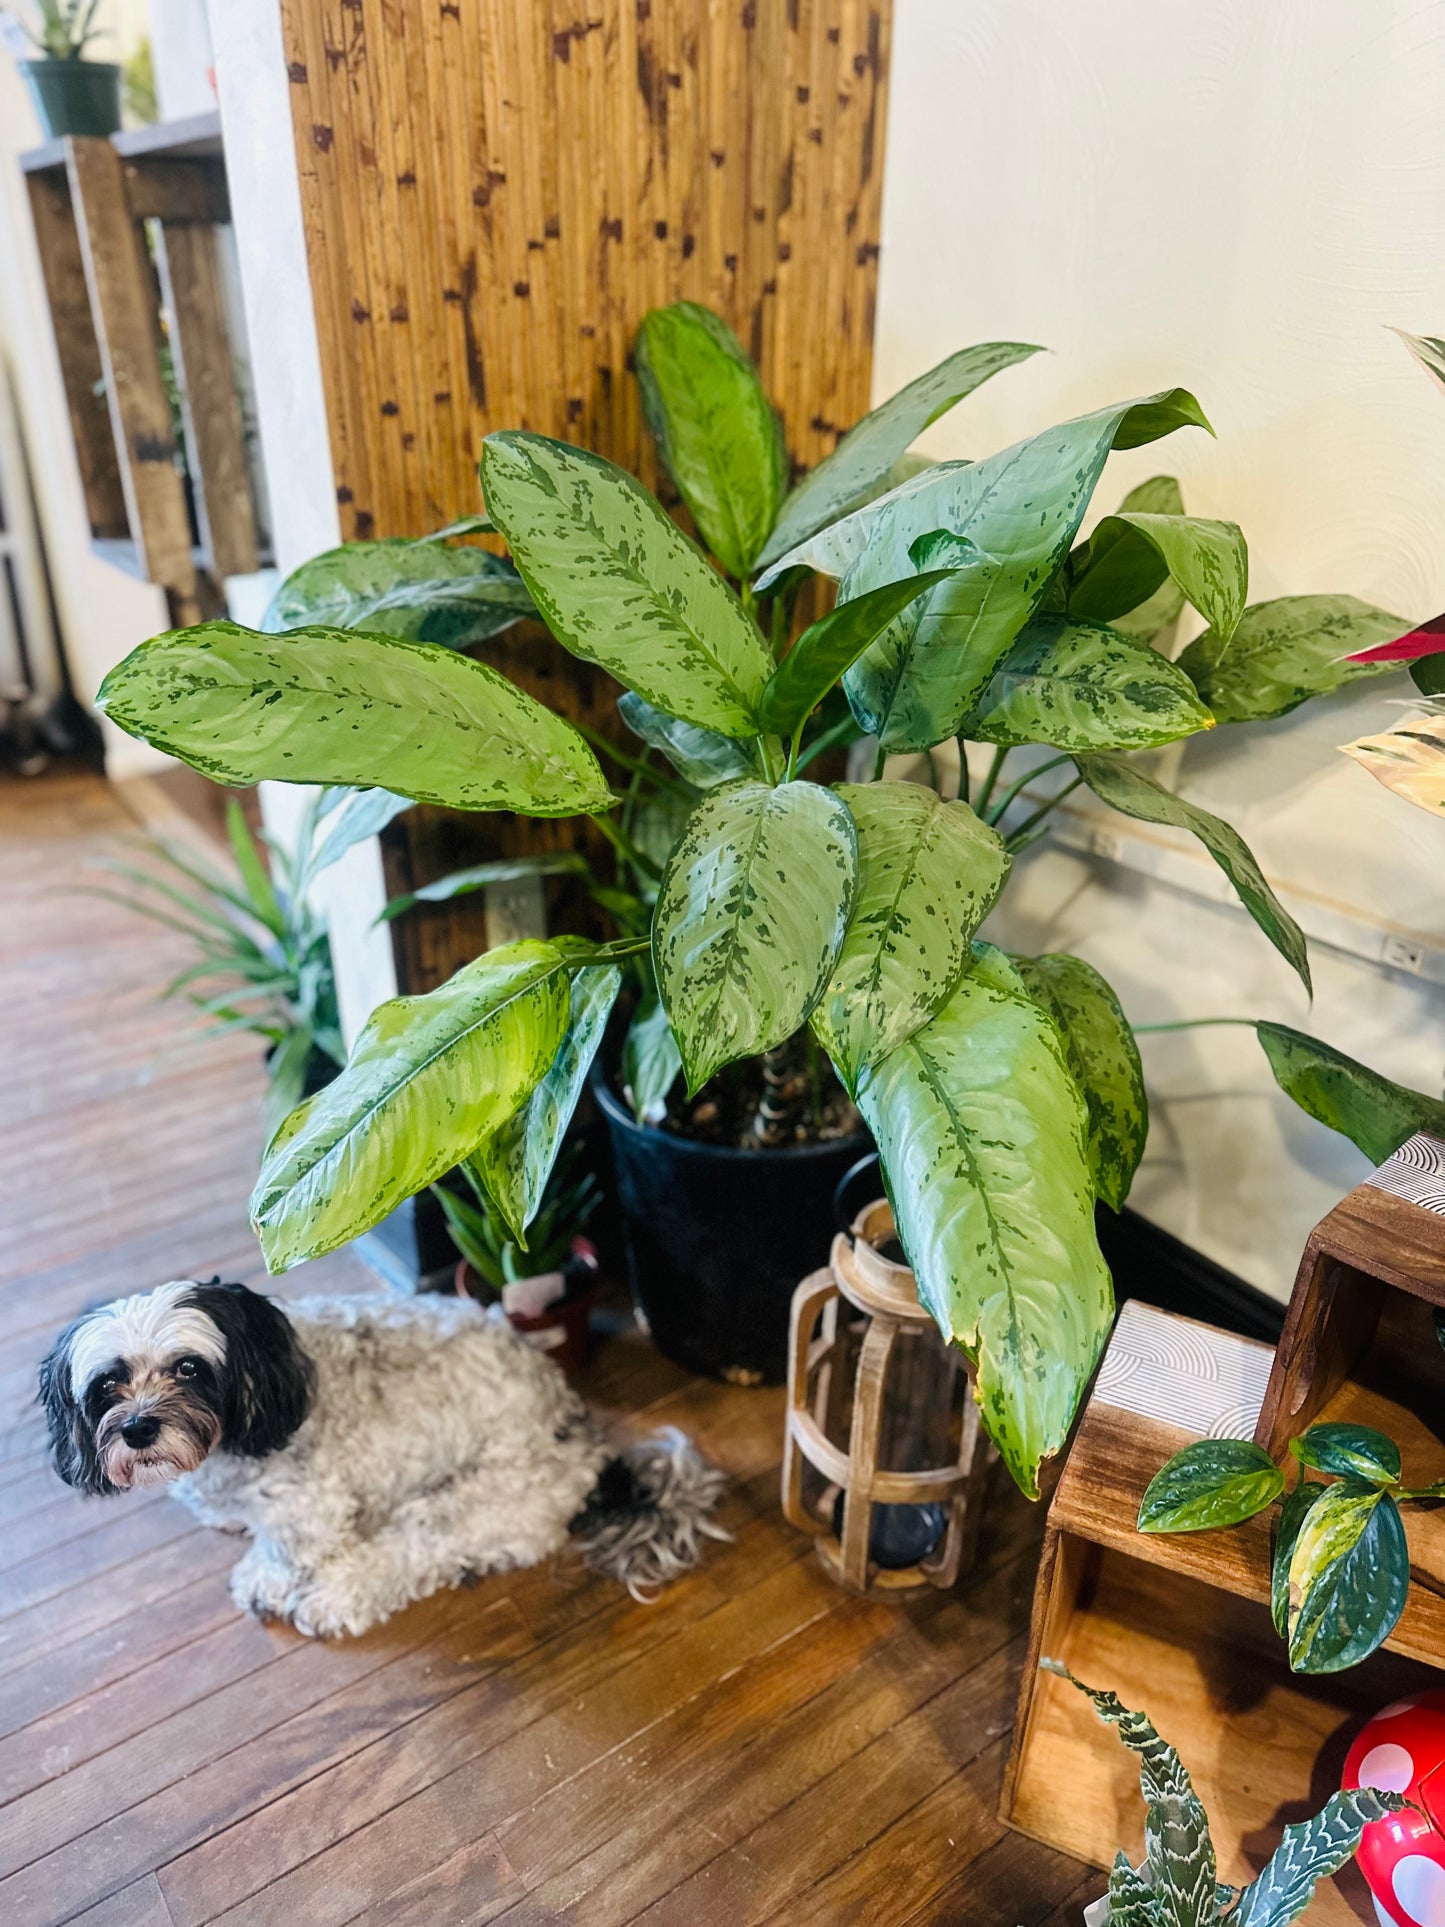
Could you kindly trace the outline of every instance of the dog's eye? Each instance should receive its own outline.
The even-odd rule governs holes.
[[[174,1375],[177,1379],[184,1380],[194,1379],[198,1369],[198,1361],[192,1357],[183,1357],[177,1361],[174,1370]]]

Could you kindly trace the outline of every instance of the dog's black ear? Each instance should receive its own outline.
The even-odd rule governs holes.
[[[66,1483],[88,1494],[109,1494],[117,1490],[107,1478],[95,1448],[92,1428],[81,1406],[72,1395],[70,1367],[71,1344],[83,1321],[77,1321],[62,1333],[39,1369],[39,1400],[45,1412],[55,1470]]]
[[[314,1393],[314,1370],[283,1310],[271,1300],[239,1283],[197,1283],[184,1300],[210,1317],[226,1343],[226,1360],[223,1373],[222,1449],[246,1456],[263,1456],[282,1447],[306,1419]]]

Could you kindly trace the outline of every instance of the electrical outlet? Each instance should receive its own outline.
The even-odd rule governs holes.
[[[1420,974],[1424,964],[1424,952],[1422,946],[1402,937],[1394,935],[1385,937],[1381,951],[1382,960],[1387,966],[1414,974]]]

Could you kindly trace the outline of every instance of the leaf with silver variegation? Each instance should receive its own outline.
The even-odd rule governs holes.
[[[440,536],[469,530],[474,525],[473,518],[426,540],[396,539],[348,543],[308,559],[283,582],[260,622],[266,634],[318,626],[366,630],[458,649],[491,637],[518,620],[536,613],[526,586],[510,563],[478,547],[447,547]]]
[[[1340,1870],[1358,1849],[1365,1827],[1401,1810],[1407,1803],[1402,1794],[1365,1787],[1335,1793],[1317,1816],[1285,1826],[1283,1841],[1255,1882],[1244,1890],[1236,1911],[1229,1916],[1229,1927],[1287,1927],[1301,1916],[1314,1897],[1318,1882]]]

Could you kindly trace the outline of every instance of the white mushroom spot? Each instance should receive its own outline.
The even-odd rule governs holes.
[[[1407,1749],[1397,1744],[1385,1743],[1375,1746],[1361,1761],[1358,1771],[1359,1786],[1403,1794],[1415,1779],[1415,1765]]]
[[[1445,1927],[1445,1865],[1422,1854],[1408,1854],[1395,1866],[1392,1883],[1394,1899],[1403,1910],[1411,1927]]]

